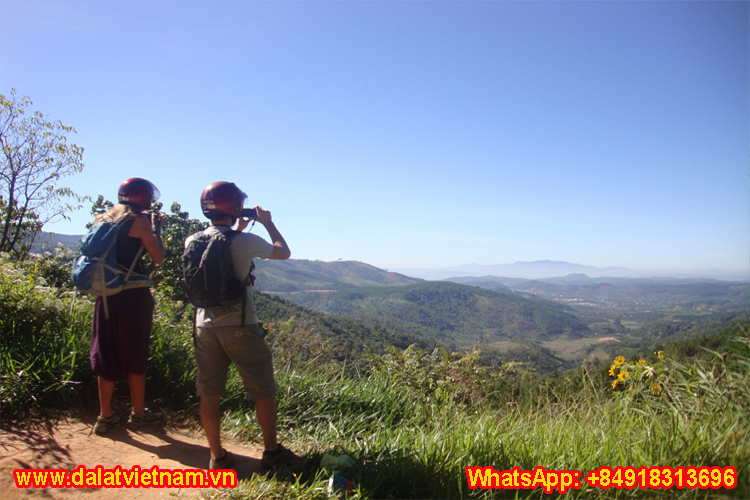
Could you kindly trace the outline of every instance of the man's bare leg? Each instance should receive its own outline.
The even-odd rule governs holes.
[[[256,410],[257,418],[263,434],[264,447],[266,451],[275,451],[277,448],[277,407],[276,399],[272,397],[273,398],[256,399]]]
[[[220,431],[220,396],[201,396],[200,403],[200,414],[201,420],[209,445],[212,458],[221,458],[224,454],[222,450]]]

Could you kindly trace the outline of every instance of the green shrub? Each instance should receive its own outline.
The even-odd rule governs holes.
[[[86,299],[77,297],[74,292],[64,292],[48,285],[39,274],[33,274],[34,268],[29,266],[25,269],[5,258],[0,258],[0,359],[2,366],[2,384],[0,388],[0,397],[3,413],[14,413],[34,406],[57,405],[69,402],[88,387],[93,376],[88,362],[89,334],[91,327],[92,303]]]

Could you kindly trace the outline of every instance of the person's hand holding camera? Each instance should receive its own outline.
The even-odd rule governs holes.
[[[162,213],[154,212],[150,212],[150,220],[153,231],[157,234],[161,233],[162,227],[166,224],[167,218],[166,214]]]
[[[271,212],[267,210],[262,209],[259,205],[255,207],[256,215],[255,220],[264,225],[265,226],[272,222]]]

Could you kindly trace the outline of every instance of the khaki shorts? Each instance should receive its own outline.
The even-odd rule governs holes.
[[[236,326],[214,327],[197,327],[195,351],[197,367],[196,387],[199,396],[224,396],[229,366],[234,363],[243,381],[244,388],[250,397],[257,399],[275,398],[275,386],[271,351],[263,339],[265,332],[257,323],[242,327]]]

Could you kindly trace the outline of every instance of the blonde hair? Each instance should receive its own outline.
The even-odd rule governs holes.
[[[106,213],[97,215],[94,221],[94,225],[104,221],[109,222],[118,222],[123,219],[130,216],[134,217],[137,215],[130,206],[119,203],[112,208]]]

